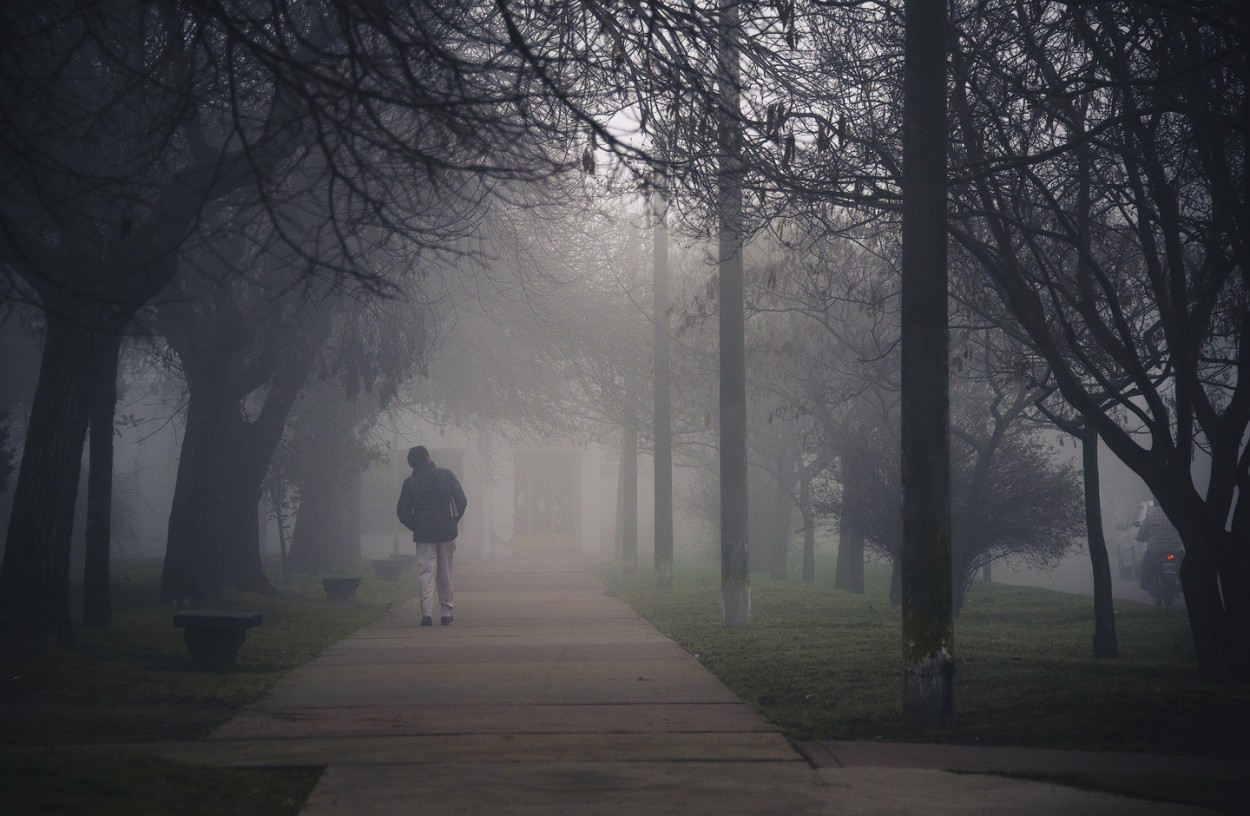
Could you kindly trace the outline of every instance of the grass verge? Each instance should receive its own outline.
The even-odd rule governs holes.
[[[175,813],[185,816],[294,816],[306,800],[319,776],[319,768],[269,769],[234,769],[193,766],[145,756],[115,756],[60,749],[49,749],[36,752],[0,749],[0,802],[7,813],[89,813],[95,816],[164,816]]]
[[[111,756],[64,747],[47,750],[16,746],[55,746],[199,738],[226,720],[239,706],[256,701],[286,673],[360,627],[385,615],[398,601],[416,595],[416,579],[410,570],[397,583],[363,578],[354,608],[328,605],[319,578],[305,576],[275,583],[276,595],[226,592],[212,608],[262,613],[263,626],[249,630],[233,671],[206,674],[192,669],[181,629],[172,626],[174,608],[157,601],[161,565],[158,559],[126,559],[112,564],[114,625],[105,629],[80,628],[74,647],[0,642],[0,717],[5,724],[0,740],[11,747],[0,749],[0,811],[111,814],[296,814],[321,772],[311,768],[252,770],[197,767],[128,753]]]
[[[1154,753],[1250,759],[1250,689],[1199,681],[1185,611],[1117,601],[1118,660],[1092,658],[1093,612],[1090,598],[1026,587],[976,583],[955,623],[956,725],[938,732],[916,733],[902,729],[901,622],[898,608],[889,603],[889,569],[869,567],[862,596],[833,588],[833,574],[823,572],[812,586],[758,578],[752,584],[752,623],[748,629],[725,630],[719,614],[720,582],[715,566],[678,563],[671,589],[656,589],[651,574],[624,575],[616,564],[596,568],[610,590],[691,653],[733,691],[798,740],[886,740]],[[1129,774],[1002,774],[1134,797],[1241,813],[1245,805],[1241,779]]]
[[[1250,757],[1245,735],[1250,724],[1250,689],[1199,681],[1185,611],[1119,601],[1116,608],[1120,658],[1096,661],[1092,656],[1092,604],[1089,598],[1027,587],[976,583],[955,625],[957,722],[952,728],[932,733],[906,733],[901,724],[901,626],[898,608],[888,602],[888,569],[869,568],[863,596],[835,589],[828,573],[809,585],[756,578],[752,585],[753,623],[744,630],[724,630],[719,615],[719,577],[714,566],[679,564],[672,589],[656,590],[651,574],[625,575],[609,564],[598,571],[613,592],[689,651],[738,694],[797,739],[882,739],[1239,757]]]

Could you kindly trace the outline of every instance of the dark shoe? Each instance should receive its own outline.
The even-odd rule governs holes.
[[[440,623],[445,626],[451,624],[453,619],[451,616],[442,616],[440,619]]]
[[[421,620],[420,626],[424,627],[433,626],[432,616],[423,616]]]

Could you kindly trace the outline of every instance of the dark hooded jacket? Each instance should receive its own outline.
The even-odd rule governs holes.
[[[419,543],[435,543],[455,540],[458,532],[457,525],[467,506],[467,500],[460,484],[451,470],[436,467],[433,461],[428,460],[415,466],[412,474],[404,481],[397,507],[397,515],[400,522],[413,533],[413,541]]]

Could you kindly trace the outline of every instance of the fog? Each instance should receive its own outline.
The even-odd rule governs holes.
[[[264,168],[225,147],[289,129],[250,111],[208,133],[135,136],[134,175],[99,182],[104,198],[77,205],[46,195],[38,178],[4,199],[11,212],[30,206],[33,241],[79,219],[125,241],[153,204],[116,215],[116,201],[151,201],[151,189],[195,202],[179,210],[178,245],[147,247],[162,262],[138,295],[122,284],[135,269],[107,270],[74,297],[91,306],[124,301],[99,334],[122,338],[118,373],[85,361],[91,346],[50,341],[75,327],[35,296],[44,269],[7,260],[0,409],[4,409],[5,527],[35,551],[69,510],[70,484],[79,475],[72,554],[83,558],[90,445],[79,455],[87,407],[74,404],[74,441],[52,426],[30,443],[32,466],[17,468],[22,448],[57,401],[39,407],[34,382],[115,381],[108,548],[112,557],[158,557],[182,569],[162,596],[183,601],[221,585],[266,589],[260,561],[289,553],[292,570],[341,571],[406,549],[393,509],[409,445],[424,444],[463,481],[471,505],[461,530],[461,552],[478,558],[575,549],[605,559],[648,559],[652,545],[652,451],[671,448],[676,555],[716,559],[722,541],[745,542],[752,571],[797,580],[804,553],[901,560],[901,335],[901,233],[896,166],[863,145],[898,147],[892,84],[871,69],[852,95],[836,93],[848,64],[772,74],[786,57],[762,49],[744,83],[745,205],[719,196],[714,129],[689,111],[718,98],[714,88],[690,86],[706,65],[670,66],[678,84],[616,99],[593,97],[579,116],[537,116],[531,99],[467,122],[458,104],[402,106],[411,76],[389,76],[391,59],[355,66],[397,94],[381,116],[372,90],[334,86],[358,118],[298,113],[317,137],[278,139]],[[1176,404],[1168,375],[1130,381],[1125,371],[1166,371],[1149,281],[1120,269],[1151,229],[1070,217],[1066,150],[1038,159],[1038,191],[1005,186],[999,198],[1036,215],[1002,219],[1020,226],[1021,258],[994,262],[1000,247],[951,241],[946,272],[949,401],[921,405],[921,417],[949,419],[955,581],[968,581],[988,564],[995,578],[1090,594],[1079,462],[1070,427],[1087,423],[1125,448],[1185,422],[1146,411],[1115,413],[1122,392],[1156,389],[1133,406]],[[1141,600],[1132,578],[1135,544],[1120,526],[1150,491],[1105,449],[1100,452],[1104,526],[1118,598]],[[101,143],[130,131],[122,92],[85,74],[59,88],[66,111],[94,111]],[[187,141],[212,154],[212,142],[256,177],[233,190],[183,190]],[[1068,305],[1071,245],[1089,242],[1080,262],[1115,267],[1102,303]],[[171,111],[233,111],[239,86],[215,87],[206,99],[181,98],[158,73],[135,80]],[[480,51],[468,31],[446,33],[475,47],[440,50],[448,75],[482,77],[479,91],[494,99],[494,61],[461,71]],[[1107,353],[1094,347],[1107,338],[1079,316],[1117,312],[1121,301],[1144,305]],[[1081,193],[1093,210],[1154,214],[1153,201],[1124,203],[1139,191],[1108,189]],[[801,116],[772,82],[802,74],[828,74]],[[21,135],[35,165],[60,168],[66,189],[78,189],[78,165],[42,155],[36,116]],[[1228,391],[1232,336],[1203,338],[1215,389]],[[1001,100],[968,97],[981,116],[1021,115],[1021,133],[1040,121]],[[947,206],[969,224],[987,216],[962,190]],[[1055,304],[1039,322],[1012,309],[1022,301]],[[850,42],[872,33],[878,21],[866,19],[844,31]],[[1116,168],[1125,158],[1112,140],[1097,161]],[[267,100],[265,59],[248,82]],[[73,45],[52,41],[71,62],[92,60]],[[24,478],[30,495],[13,512],[12,495]],[[1056,325],[1075,326],[1063,340],[1043,335]],[[1078,237],[1050,224],[1084,223]],[[1039,289],[1004,295],[1026,278]],[[671,132],[650,131],[671,110]]]
[[[519,553],[577,551],[605,560],[619,559],[621,546],[618,512],[621,457],[617,441],[609,435],[598,441],[527,438],[513,430],[505,434],[425,425],[416,413],[389,413],[370,435],[379,457],[364,473],[361,495],[360,553],[364,561],[412,551],[411,540],[395,519],[395,503],[402,480],[410,473],[403,456],[410,445],[427,444],[436,463],[456,472],[469,498],[470,510],[462,523],[458,547],[462,558],[511,558]],[[134,382],[121,402],[114,473],[113,558],[163,557],[183,429],[157,383]],[[1141,481],[1103,448],[1099,454],[1105,534],[1112,565],[1113,589],[1115,599],[1150,604],[1149,595],[1117,569],[1117,551],[1142,551],[1131,530],[1119,529],[1139,503],[1151,498]],[[993,564],[993,580],[1086,595],[1094,593],[1091,566],[1084,542],[1077,540],[1070,552],[1051,568],[1032,568],[1009,560]],[[677,557],[716,560],[715,524],[688,504],[707,475],[692,467],[677,468]],[[639,464],[638,547],[640,564],[649,565],[652,551],[652,461],[645,453]],[[262,554],[272,561],[278,558],[280,535],[273,508],[264,502],[257,512]],[[827,519],[818,538],[818,558],[836,559],[836,519]],[[10,342],[5,359],[6,373],[19,371],[24,352]],[[791,578],[796,576],[802,535],[797,531],[789,544]],[[81,490],[74,557],[81,559],[82,494]],[[4,495],[4,515],[13,496],[11,490]]]
[[[395,500],[408,470],[404,454],[411,445],[426,444],[438,465],[456,472],[470,500],[458,545],[462,558],[509,558],[523,553],[577,551],[605,561],[622,557],[621,387],[646,393],[648,350],[640,338],[649,325],[644,305],[629,300],[630,283],[613,264],[637,262],[636,233],[615,233],[626,236],[599,276],[570,283],[567,258],[548,254],[549,274],[562,284],[534,289],[551,297],[519,305],[506,299],[483,309],[446,284],[448,314],[424,316],[438,324],[438,336],[425,353],[423,374],[401,384],[393,404],[376,409],[356,434],[356,443],[368,454],[359,489],[359,557],[365,561],[411,552],[411,542],[395,518]],[[177,370],[153,365],[153,348],[138,340],[127,348],[117,410],[113,492],[112,557],[164,558],[186,424],[186,390]],[[676,557],[716,559],[715,446],[708,424],[713,383],[706,371],[706,335],[695,322],[692,332],[680,337],[678,366],[687,379],[674,387],[686,403],[675,445]],[[1140,502],[1152,499],[1142,482],[1102,446],[1100,450],[1101,496],[1115,599],[1147,603],[1151,598],[1117,567],[1119,558],[1141,554],[1132,531],[1119,529]],[[1039,568],[1009,556],[992,562],[993,581],[1092,595],[1093,584],[1088,551],[1079,537],[1057,563]],[[33,388],[38,348],[36,338],[14,321],[4,323],[3,379],[7,404],[20,411]],[[651,563],[653,534],[651,438],[644,424],[637,486],[637,551],[640,565]],[[287,545],[300,513],[297,490],[280,524],[271,497],[259,502],[256,517],[261,555],[273,563]],[[797,580],[803,539],[797,496],[788,493],[785,575]],[[700,301],[695,283],[707,271],[698,247],[689,245],[675,261],[688,277],[675,288],[688,305]],[[816,557],[835,560],[839,522],[836,501],[816,519]],[[629,379],[606,388],[594,367],[618,365],[622,347],[640,363]],[[507,337],[546,342],[551,359],[511,359],[502,345]],[[766,460],[778,449],[761,446],[753,450],[752,465],[768,492],[783,481]],[[1045,431],[1056,463],[1080,466],[1073,439]],[[86,482],[79,492],[73,556],[81,559]],[[607,347],[587,348],[607,319],[621,332]],[[776,568],[758,555],[759,542],[753,542],[753,571],[767,573]],[[758,427],[766,437],[783,423],[774,415]],[[753,513],[776,513],[759,498],[752,496]],[[292,410],[291,424],[314,407],[307,401]],[[763,390],[755,395],[765,410],[778,410]],[[12,492],[12,479],[2,505],[6,523]],[[568,398],[566,406],[548,402],[560,390]],[[560,317],[570,307],[582,312],[574,321]],[[841,492],[835,469],[831,477],[834,493]],[[460,382],[469,371],[475,383]]]

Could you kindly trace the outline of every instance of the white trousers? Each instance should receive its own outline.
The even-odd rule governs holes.
[[[454,589],[452,575],[452,562],[457,542],[453,540],[439,543],[416,543],[416,549],[420,604],[423,616],[433,617],[433,599],[436,586],[441,608],[441,617],[451,617],[454,606]]]

